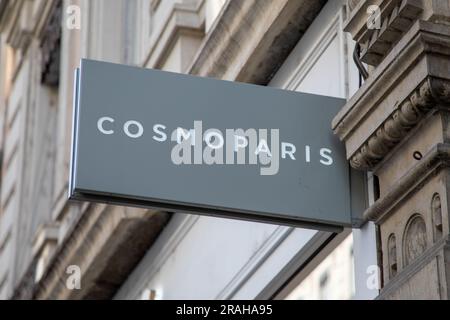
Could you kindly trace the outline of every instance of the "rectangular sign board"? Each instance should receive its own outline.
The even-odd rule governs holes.
[[[82,60],[80,68],[76,71],[71,173],[69,190],[70,199],[146,207],[170,211],[193,213],[322,229],[333,229],[351,226],[350,173],[343,146],[333,134],[330,127],[331,121],[346,101],[340,99],[258,86],[88,60]]]

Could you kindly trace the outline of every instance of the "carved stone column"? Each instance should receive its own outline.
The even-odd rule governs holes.
[[[434,0],[363,0],[349,2],[348,7],[353,9],[346,24],[346,29],[360,46],[360,51],[355,54],[356,58],[368,65],[369,76],[363,85],[336,117],[333,122],[333,130],[346,144],[347,157],[354,168],[373,172],[379,182],[379,198],[364,214],[364,218],[375,222],[378,227],[380,242],[378,248],[381,252],[379,264],[382,271],[382,287],[379,299],[450,299],[450,241],[449,232],[450,168],[450,1]]]

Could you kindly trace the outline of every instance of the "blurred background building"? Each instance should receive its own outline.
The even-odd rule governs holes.
[[[375,39],[365,46],[361,37],[367,18],[368,1],[319,0],[0,0],[0,138],[1,172],[0,203],[0,299],[37,299],[270,299],[372,299],[378,295],[378,279],[370,286],[371,267],[388,263],[377,250],[377,230],[371,221],[360,230],[347,230],[339,234],[281,226],[90,203],[72,203],[67,200],[71,135],[73,79],[74,71],[83,57],[99,60],[257,84],[349,99],[357,92],[361,84],[361,72],[374,73],[383,56],[380,52],[387,49]],[[383,17],[390,18],[393,12],[402,17],[401,12],[411,1],[380,1]],[[371,205],[379,196],[378,181],[369,174],[367,195]],[[358,63],[360,54],[370,66],[368,71],[354,63],[354,52]],[[68,285],[77,275],[80,270],[80,289]],[[395,28],[389,41],[404,34]],[[354,38],[360,41],[362,52],[355,50]]]
[[[67,202],[67,192],[71,131],[73,72],[82,57],[133,65],[275,86],[295,90],[345,97],[358,87],[358,73],[351,65],[352,44],[341,28],[347,12],[343,1],[310,1],[140,0],[76,1],[2,0],[0,4],[1,52],[1,142],[2,160],[0,242],[0,298],[147,298],[255,298],[283,269],[308,244],[318,247],[335,236],[318,232],[254,223],[93,204]],[[299,298],[352,298],[351,256],[348,243],[343,253],[328,260],[327,274],[308,277]],[[69,290],[66,285],[70,265],[79,266],[81,275],[81,290]]]

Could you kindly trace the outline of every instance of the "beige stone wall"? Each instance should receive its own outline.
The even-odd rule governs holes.
[[[371,171],[378,179],[379,198],[364,214],[365,218],[378,224],[380,258],[378,263],[382,271],[382,288],[379,299],[448,299],[448,273],[449,209],[449,147],[450,65],[450,41],[449,12],[450,4],[445,1],[387,0],[383,1],[349,1],[349,6],[353,8],[353,12],[345,27],[362,48],[355,58],[369,65],[367,79],[360,89],[350,100],[333,122],[334,130],[346,144],[348,157],[352,166],[360,170]],[[368,7],[376,4],[379,27],[369,27]]]
[[[1,143],[2,163],[0,198],[0,298],[63,297],[67,266],[77,264],[83,267],[82,274],[93,283],[77,294],[81,296],[93,295],[108,297],[109,287],[95,286],[95,279],[109,276],[118,287],[122,280],[123,274],[110,275],[110,267],[104,264],[112,259],[119,264],[125,273],[134,266],[170,217],[165,213],[119,207],[107,207],[106,211],[115,212],[103,217],[91,213],[97,209],[81,203],[68,203],[67,198],[67,188],[69,173],[72,107],[73,74],[82,56],[117,62],[136,63],[132,58],[135,47],[126,43],[136,30],[127,28],[130,17],[139,8],[129,6],[129,2],[119,0],[107,1],[65,0],[37,1],[1,1],[6,4],[0,13],[0,79],[1,89],[0,100],[2,127]],[[50,56],[57,58],[59,85],[50,86],[42,82],[43,59]],[[93,241],[89,247],[82,246],[82,236],[101,229],[103,238]],[[67,27],[67,21],[74,12],[68,8],[79,9],[80,29]],[[46,40],[61,32],[60,49],[53,42],[47,50]],[[133,232],[142,232],[144,227],[148,232],[139,239],[132,239]],[[127,250],[126,246],[120,246],[112,240],[134,245],[135,250]],[[95,256],[93,260],[81,261],[77,259]],[[87,215],[91,215],[88,223],[83,223]],[[70,251],[71,245],[76,247],[76,251]],[[59,270],[58,261],[64,261]],[[83,226],[89,230],[79,230]]]

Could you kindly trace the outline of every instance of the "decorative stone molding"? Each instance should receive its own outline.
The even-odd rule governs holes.
[[[426,222],[420,214],[414,214],[409,220],[406,227],[404,231],[402,247],[404,265],[407,266],[416,259],[424,252],[426,251],[428,245],[427,240]]]
[[[395,110],[372,135],[362,147],[351,157],[350,162],[353,168],[360,169],[369,169],[375,167],[394,146],[399,143],[406,134],[425,117],[430,110],[434,107],[445,104],[450,104],[450,80],[433,78],[429,78],[421,84],[409,97],[399,104]]]
[[[198,1],[187,3],[174,3],[167,21],[164,26],[153,39],[152,43],[150,45],[150,49],[144,60],[143,65],[144,66],[152,68],[160,68],[167,57],[166,54],[174,44],[180,35],[185,33],[192,36],[203,37],[204,35],[205,13],[205,0],[198,0]],[[152,12],[156,11],[160,4],[160,0],[151,2],[151,8]]]
[[[385,206],[380,214],[374,221],[379,226],[380,234],[380,246],[382,250],[382,257],[379,261],[383,266],[383,288],[381,292],[381,297],[393,299],[392,293],[401,299],[426,297],[430,298],[434,294],[445,300],[450,291],[446,290],[439,292],[440,288],[445,288],[447,275],[441,278],[442,274],[448,274],[448,255],[442,252],[442,241],[448,240],[448,217],[441,218],[443,208],[441,204],[439,192],[446,192],[444,185],[448,184],[450,159],[450,144],[439,144],[428,154],[401,179],[398,184],[393,185],[386,196],[374,204],[378,207],[382,202]],[[394,271],[392,265],[393,249],[393,234],[398,239],[397,252],[398,263]],[[422,282],[431,282],[427,290],[422,290],[416,286]],[[443,120],[448,118],[443,115]],[[443,206],[446,210],[446,202]]]
[[[371,32],[371,36],[362,44],[361,56],[361,60],[367,64],[375,66],[379,64],[391,49],[400,39],[403,34],[411,27],[422,11],[422,3],[418,0],[402,0],[397,3],[386,15],[380,19],[381,29],[375,29]]]
[[[348,6],[353,8],[345,27],[362,50],[356,52],[356,62],[360,59],[370,66],[364,83],[333,120],[333,130],[346,144],[347,157],[354,168],[372,172],[378,179],[376,200],[363,214],[363,219],[376,223],[378,238],[377,247],[381,254],[378,262],[382,270],[382,288],[378,299],[448,299],[450,293],[449,274],[448,187],[450,176],[450,141],[449,128],[450,106],[450,24],[450,8],[447,1],[433,0],[363,0],[348,2]]]
[[[227,2],[216,25],[209,33],[188,71],[192,74],[264,85],[268,83],[311,24],[326,2],[325,0],[312,1],[304,0],[283,0],[271,1],[249,0],[237,0]],[[243,62],[236,65],[237,60]]]
[[[59,234],[59,224],[42,225],[38,230],[33,244],[33,258],[36,262],[35,277],[35,281],[39,280],[42,274],[45,269],[50,258],[54,252],[55,248],[56,248]]]
[[[33,245],[33,255],[38,255],[42,250],[45,245],[49,242],[57,242],[58,237],[59,233],[59,228],[58,224],[51,224],[49,225],[44,225],[39,228],[36,234]]]
[[[450,167],[450,144],[440,143],[433,147],[431,151],[424,155],[417,165],[414,167],[393,185],[387,191],[385,196],[379,199],[362,214],[365,220],[377,222],[377,224],[381,224],[388,215],[393,212],[394,208],[404,201],[407,197],[409,195],[414,192],[431,176],[441,169]]]
[[[31,268],[14,293],[14,297],[18,299],[23,297],[38,299],[105,299],[110,298],[149,248],[169,219],[169,214],[161,212],[154,212],[142,209],[128,208],[103,205],[89,205],[73,229],[57,248],[44,273],[37,284],[32,277],[36,269]],[[78,265],[82,271],[81,290],[70,290],[66,287],[67,267],[71,265]]]
[[[354,168],[364,170],[373,170],[385,157],[389,152],[407,136],[408,132],[422,120],[431,109],[450,105],[450,74],[442,68],[436,67],[440,65],[446,66],[450,57],[450,26],[440,25],[424,21],[417,21],[386,57],[383,61],[372,73],[365,83],[340,111],[333,121],[332,128],[346,144],[347,157]]]
[[[347,22],[345,30],[352,34],[361,47],[360,60],[368,64],[374,66],[378,65],[392,48],[400,39],[405,32],[413,25],[414,21],[418,19],[423,10],[421,0],[399,0],[377,1],[366,1],[360,3],[356,11]],[[350,1],[349,6],[355,6],[358,4]],[[372,18],[375,25],[370,26],[369,22]],[[372,11],[371,6],[380,9]]]
[[[405,300],[410,299],[440,299],[447,300],[450,298],[449,293],[446,293],[445,284],[441,284],[441,288],[438,292],[434,292],[434,296],[430,296],[428,290],[423,290],[426,288],[415,286],[411,279],[415,277],[420,277],[420,273],[428,266],[434,263],[438,269],[443,270],[443,275],[448,277],[448,272],[446,269],[445,258],[450,252],[450,242],[448,238],[444,238],[434,245],[425,250],[414,262],[407,266],[395,277],[385,284],[376,300],[396,300],[401,299]],[[414,295],[408,295],[400,290],[409,285],[413,288],[417,289]],[[440,276],[436,269],[434,273],[427,275],[435,281],[438,281]]]
[[[41,42],[42,63],[41,72],[41,81],[42,83],[52,87],[57,87],[59,83],[60,65],[60,51],[62,31],[61,26],[63,5],[62,0],[58,0],[53,3],[47,23],[45,25],[43,35]]]
[[[450,8],[446,2],[441,0],[358,0],[348,0],[347,6],[351,11],[345,26],[344,30],[349,32],[362,49],[360,53],[360,59],[367,64],[374,66],[378,66],[384,58],[393,48],[393,47],[412,26],[416,20],[420,20],[448,24],[450,13]],[[371,14],[371,6],[379,7],[378,14]],[[369,21],[376,21],[376,27],[367,22]]]

